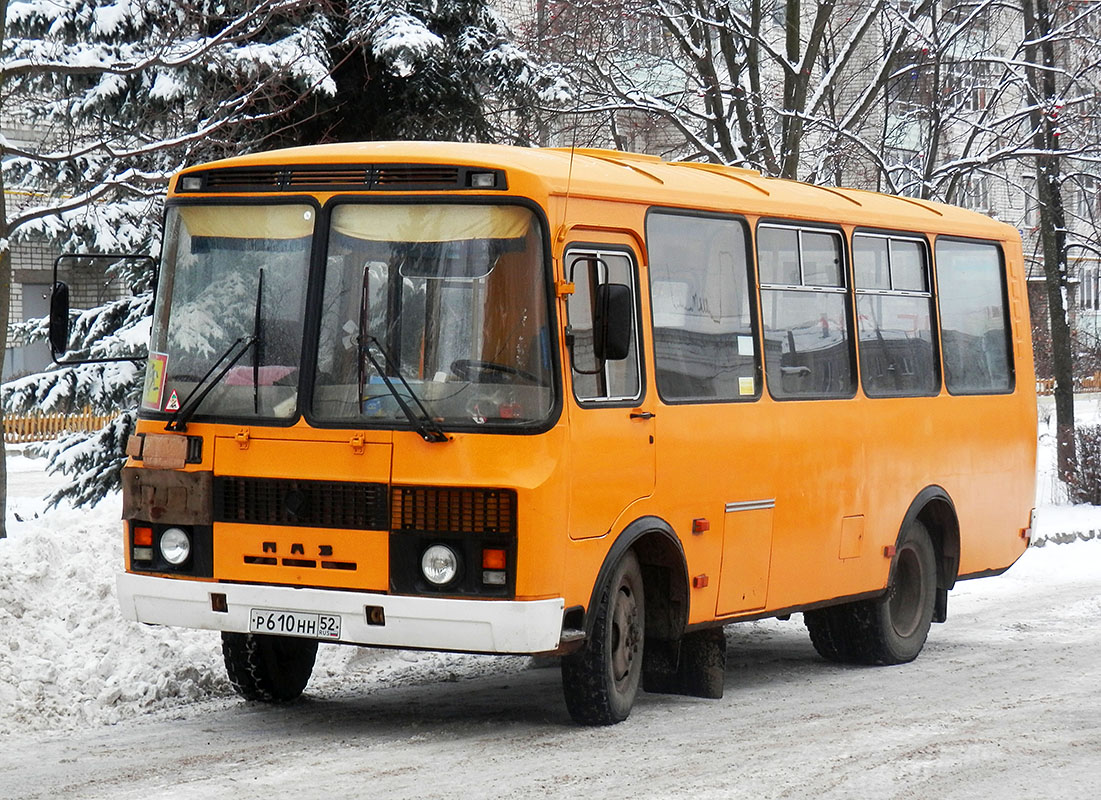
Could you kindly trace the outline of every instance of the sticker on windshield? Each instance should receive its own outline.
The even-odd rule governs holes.
[[[180,405],[176,390],[173,390],[170,395],[168,400],[163,411],[171,412],[179,410]]]
[[[156,410],[160,408],[164,385],[164,379],[167,371],[168,355],[164,353],[150,352],[147,364],[142,403],[143,407]]]

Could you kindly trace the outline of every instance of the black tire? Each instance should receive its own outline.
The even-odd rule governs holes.
[[[565,700],[571,717],[578,723],[590,725],[608,725],[620,722],[628,717],[638,692],[641,677],[645,623],[644,591],[639,563],[633,551],[629,551],[619,562],[604,587],[593,611],[594,619],[592,634],[581,650],[562,658],[562,675]]]
[[[301,695],[310,678],[315,660],[318,644],[316,640],[302,638],[223,632],[222,637],[224,661],[229,679],[237,693],[248,700],[276,703],[294,700]]]
[[[804,612],[804,620],[815,648],[822,657],[835,662],[886,665],[906,663],[915,659],[924,647],[932,621],[937,590],[936,555],[929,533],[922,523],[915,520],[907,525],[899,537],[888,590],[883,597]]]

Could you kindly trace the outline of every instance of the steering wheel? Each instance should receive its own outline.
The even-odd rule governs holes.
[[[450,364],[450,371],[462,380],[472,381],[472,374],[479,373],[485,373],[490,379],[485,383],[517,383],[522,382],[534,385],[539,385],[543,382],[539,377],[529,372],[512,366],[479,359],[457,359]]]

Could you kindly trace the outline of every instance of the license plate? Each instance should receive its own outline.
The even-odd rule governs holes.
[[[285,610],[261,609],[250,609],[249,632],[330,640],[339,640],[341,632],[341,619],[339,615],[300,612]]]

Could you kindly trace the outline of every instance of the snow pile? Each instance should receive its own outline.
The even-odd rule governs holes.
[[[1069,506],[1060,506],[1050,505],[1038,507],[1034,515],[1031,543],[1033,547],[1043,547],[1048,544],[1063,544],[1079,541],[1101,540],[1101,507],[1085,505]]]
[[[146,627],[121,620],[115,595],[115,573],[122,562],[118,499],[113,497],[91,511],[56,510],[21,523],[13,516],[9,523],[9,539],[0,541],[0,735],[18,729],[58,728],[81,722],[108,723],[177,700],[191,701],[214,694],[227,694],[229,687],[208,633]]]
[[[222,662],[220,637],[217,633],[141,625],[121,618],[116,597],[115,577],[123,562],[120,498],[116,493],[91,510],[55,509],[46,512],[43,497],[61,482],[44,474],[45,459],[32,460],[17,452],[9,454],[9,539],[0,539],[0,737],[17,731],[60,730],[91,724],[111,724],[125,718],[206,700],[236,701]],[[360,694],[390,685],[440,682],[528,668],[532,659],[429,653],[406,653],[325,645],[320,650],[309,692]]]

